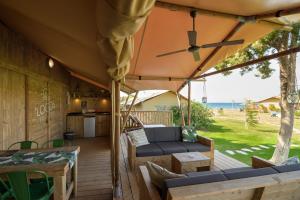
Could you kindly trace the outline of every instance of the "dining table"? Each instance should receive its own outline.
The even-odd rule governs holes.
[[[78,155],[80,151],[80,146],[66,146],[66,147],[39,149],[13,150],[8,150],[0,151],[0,174],[3,175],[10,172],[17,171],[32,171],[37,170],[42,171],[47,173],[49,177],[53,177],[54,191],[53,195],[55,200],[68,200],[71,196],[76,197],[77,193],[78,162]],[[70,170],[70,180],[67,184],[67,175]]]

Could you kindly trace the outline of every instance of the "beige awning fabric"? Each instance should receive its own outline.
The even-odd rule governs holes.
[[[274,30],[300,20],[300,15],[296,13],[286,16],[274,17],[247,22],[238,29],[229,39],[245,39],[245,44],[222,48],[212,56],[215,48],[205,49],[200,50],[201,61],[195,62],[190,54],[186,52],[170,56],[157,58],[156,55],[166,52],[188,47],[187,31],[192,29],[192,21],[188,11],[191,7],[200,9],[228,13],[222,16],[218,15],[210,15],[204,12],[199,12],[196,19],[196,29],[198,33],[197,44],[204,44],[222,41],[241,21],[244,17],[272,13],[280,14],[283,10],[300,7],[300,0],[271,1],[267,0],[223,0],[220,4],[220,0],[199,1],[191,0],[157,0],[153,8],[153,0],[75,0],[28,0],[24,1],[18,0],[0,0],[0,18],[3,23],[13,30],[23,35],[42,51],[62,63],[75,73],[97,82],[108,87],[111,81],[111,75],[117,80],[126,74],[134,76],[179,77],[185,78],[204,73],[223,59]],[[175,91],[182,87],[184,81],[132,80],[124,79],[127,90],[164,89]],[[157,2],[167,3],[187,7],[185,10],[165,8],[157,5]],[[201,70],[195,70],[201,65]],[[205,62],[208,57],[212,58]],[[107,74],[108,65],[110,68]]]
[[[98,0],[96,12],[97,12],[97,25],[99,33],[97,39],[97,43],[100,50],[101,56],[103,60],[109,68],[108,67],[108,72],[113,79],[118,80],[122,79],[129,72],[130,64],[133,54],[134,42],[133,35],[137,32],[144,22],[146,18],[150,13],[151,10],[154,5],[155,0],[146,0],[142,1],[138,0],[125,0],[121,1],[117,0]]]

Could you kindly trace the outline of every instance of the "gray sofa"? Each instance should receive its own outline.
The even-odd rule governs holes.
[[[213,140],[200,136],[199,135],[197,143],[185,142],[182,141],[182,131],[181,127],[156,127],[152,128],[144,128],[147,138],[150,144],[137,147],[136,148],[128,136],[128,154],[129,163],[132,169],[134,169],[136,165],[140,165],[145,163],[147,161],[152,161],[165,167],[170,168],[170,159],[172,153],[193,152],[201,152],[212,159],[211,163],[213,163],[214,155],[214,145]]]
[[[293,164],[295,165],[277,166],[268,167],[260,168],[255,168],[249,167],[237,168],[220,171],[214,171],[196,172],[186,173],[187,177],[182,178],[168,179],[164,181],[164,187],[160,192],[159,190],[155,191],[158,195],[153,199],[171,199],[168,193],[169,190],[173,188],[173,191],[184,186],[184,187],[197,185],[198,190],[203,185],[212,183],[216,183],[221,182],[225,185],[231,183],[235,183],[234,180],[241,179],[240,184],[248,184],[247,188],[255,188],[255,184],[263,184],[263,177],[268,177],[268,175],[274,175],[273,178],[271,176],[271,180],[278,176],[278,177],[291,176],[286,172],[296,172],[298,176],[300,169],[300,164]],[[142,166],[140,168],[140,172],[144,178],[140,178],[140,180],[145,181],[147,180],[141,180],[146,177],[145,174],[146,167]],[[259,181],[261,179],[250,179],[253,177],[262,177],[262,181]],[[266,185],[269,186],[268,179],[266,179]],[[139,191],[145,194],[147,194],[147,191]],[[250,182],[253,182],[254,186],[250,186]],[[146,187],[140,187],[145,189]],[[222,188],[226,190],[226,187]],[[144,199],[149,199],[148,197]],[[238,187],[238,184],[235,186]],[[144,184],[144,182],[140,184]]]

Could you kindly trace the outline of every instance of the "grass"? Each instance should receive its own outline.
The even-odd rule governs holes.
[[[274,149],[273,145],[277,143],[276,142],[278,131],[278,127],[270,125],[260,124],[257,127],[246,129],[243,121],[232,119],[220,119],[216,118],[214,125],[205,132],[201,131],[199,133],[204,136],[214,139],[215,143],[215,148],[223,153],[249,165],[251,164],[251,157],[254,155],[267,159],[270,159],[273,153]],[[248,153],[248,155],[244,155],[237,153],[235,155],[231,155],[224,151],[229,150],[240,150],[244,148],[250,149],[250,147],[258,147],[258,145],[264,145],[269,147],[269,149],[265,149],[261,148],[261,150],[253,151],[252,153]],[[291,147],[290,157],[295,155],[299,156],[300,150],[300,135],[294,135],[292,139],[292,144],[299,145],[299,147]]]
[[[296,128],[300,130],[300,117],[295,117],[294,126]]]

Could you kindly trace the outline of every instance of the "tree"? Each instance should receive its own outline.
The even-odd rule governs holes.
[[[280,69],[280,88],[281,98],[280,102],[281,118],[281,122],[275,150],[271,159],[272,162],[276,163],[280,163],[288,158],[294,122],[294,105],[287,102],[288,93],[295,90],[296,62],[296,54],[291,54],[286,56],[278,58]],[[271,53],[280,52],[299,45],[299,36],[300,24],[293,24],[291,31],[283,30],[277,30],[272,32],[258,41],[245,48],[234,55],[229,57],[215,67],[221,69],[227,67],[261,57]],[[246,67],[241,70],[241,75],[253,70],[256,69],[257,73],[256,76],[264,79],[270,77],[274,69],[271,68],[269,60],[258,64]],[[231,74],[227,72],[225,75]]]

